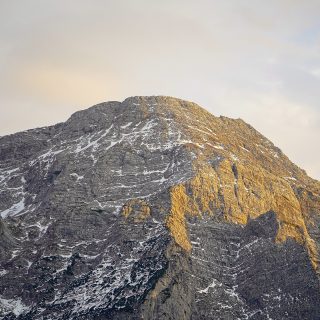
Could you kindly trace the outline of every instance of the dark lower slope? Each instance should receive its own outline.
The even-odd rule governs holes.
[[[304,248],[291,239],[277,245],[275,238],[278,226],[274,212],[269,212],[251,221],[244,227],[213,220],[189,221],[190,237],[194,249],[190,255],[176,245],[164,234],[154,235],[145,242],[143,232],[145,228],[152,226],[151,218],[133,227],[118,232],[112,243],[122,244],[113,259],[115,266],[118,255],[124,262],[135,249],[135,244],[143,242],[139,258],[135,263],[129,274],[122,274],[126,279],[111,295],[108,290],[115,279],[120,282],[119,270],[109,265],[98,265],[93,269],[100,272],[100,283],[92,283],[89,272],[85,278],[75,280],[75,273],[86,266],[82,266],[80,254],[74,261],[64,281],[69,278],[64,294],[68,299],[67,303],[57,301],[50,305],[41,302],[23,316],[6,315],[3,319],[84,319],[92,320],[119,319],[157,319],[161,320],[188,319],[198,320],[207,319],[320,319],[320,293],[319,282]],[[89,295],[92,290],[99,290],[104,304],[99,306],[98,301],[91,301],[92,307],[88,308],[89,299],[83,307],[84,311],[71,312],[76,304],[69,296],[81,301],[81,291],[84,287],[82,294]],[[47,275],[47,283],[43,298],[54,288],[56,279]],[[46,265],[55,265],[53,260]]]

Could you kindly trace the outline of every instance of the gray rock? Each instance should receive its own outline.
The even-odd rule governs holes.
[[[131,97],[122,102],[102,103],[74,114],[66,122],[50,127],[31,130],[0,138],[0,319],[7,319],[204,319],[320,319],[320,292],[318,275],[311,264],[307,247],[289,238],[283,242],[278,242],[279,221],[275,212],[261,212],[259,217],[243,225],[225,221],[223,209],[210,204],[215,216],[202,211],[202,218],[186,215],[186,228],[192,248],[190,252],[180,247],[170,229],[167,220],[172,208],[171,192],[173,187],[189,182],[196,174],[195,163],[205,163],[218,170],[226,158],[242,157],[241,150],[229,152],[219,139],[234,135],[247,141],[245,149],[255,148],[248,137],[257,136],[269,151],[252,156],[259,165],[270,172],[276,168],[292,173],[305,185],[310,182],[304,172],[291,163],[280,151],[243,121],[214,117],[193,103],[167,97]],[[207,145],[201,145],[195,137],[199,133],[207,142],[208,128],[206,122],[217,124],[216,144],[206,156]],[[312,221],[305,221],[318,246],[319,232],[312,222],[319,220],[319,211],[313,205]],[[231,169],[237,181],[240,174],[234,164]],[[306,191],[293,187],[298,197]],[[313,202],[319,203],[316,192],[312,191]],[[252,163],[246,158],[243,163]]]

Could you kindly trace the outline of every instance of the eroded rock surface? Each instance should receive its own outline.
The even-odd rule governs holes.
[[[66,122],[50,127],[31,130],[0,138],[0,318],[7,319],[287,319],[320,319],[319,259],[320,233],[320,183],[310,178],[269,141],[242,120],[214,116],[195,104],[170,97],[131,97],[122,102],[103,103],[76,113]]]

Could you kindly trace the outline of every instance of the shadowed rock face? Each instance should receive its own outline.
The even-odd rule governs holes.
[[[76,113],[67,122],[50,127],[31,130],[0,138],[0,319],[274,319],[320,319],[320,292],[318,272],[320,236],[320,184],[309,177],[268,140],[243,121],[214,116],[192,102],[166,97],[131,97],[122,102],[103,103]]]

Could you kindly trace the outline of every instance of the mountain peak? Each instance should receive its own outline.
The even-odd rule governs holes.
[[[195,103],[165,96],[129,97],[122,102],[105,102],[75,113],[66,122],[50,127],[31,130],[0,138],[0,307],[0,315],[9,319],[48,319],[52,318],[93,319],[247,319],[259,314],[261,319],[306,318],[315,319],[320,317],[320,292],[318,275],[320,183],[311,179],[266,138],[242,120],[214,116]]]

